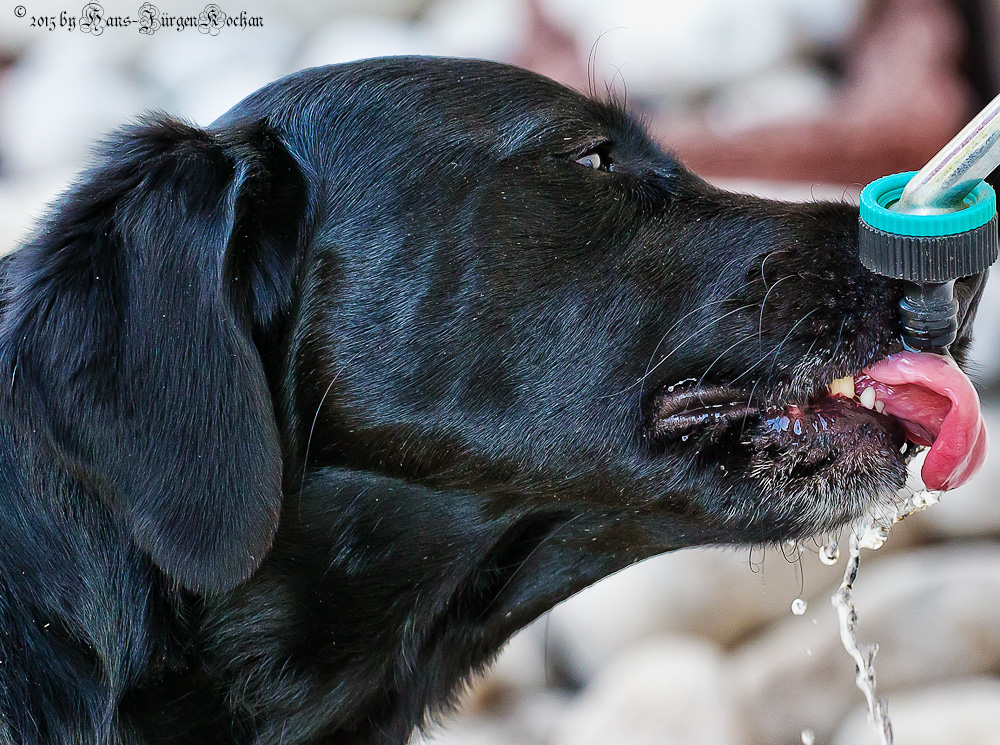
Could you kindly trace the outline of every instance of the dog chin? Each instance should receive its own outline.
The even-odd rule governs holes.
[[[744,478],[758,486],[762,498],[783,503],[788,513],[794,516],[792,523],[786,525],[785,537],[803,538],[831,532],[867,514],[878,511],[895,501],[897,492],[905,486],[908,462],[918,449],[905,441],[899,427],[892,423],[872,422],[866,414],[848,409],[827,429],[814,429],[818,413],[802,416],[802,434],[789,437],[780,428],[784,421],[784,416],[761,421],[750,436],[750,455]]]

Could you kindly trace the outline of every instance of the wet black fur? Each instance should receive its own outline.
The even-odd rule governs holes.
[[[641,558],[689,545],[769,542],[837,526],[900,484],[904,465],[888,432],[874,424],[805,442],[771,433],[756,419],[672,438],[653,435],[657,395],[676,380],[739,387],[761,410],[807,400],[819,387],[895,350],[897,285],[867,273],[857,261],[856,209],[840,204],[783,204],[721,192],[686,171],[615,105],[588,99],[528,72],[485,62],[411,58],[369,61],[299,72],[254,94],[206,130],[158,115],[118,133],[26,245],[5,260],[0,344],[0,743],[234,744],[400,743],[515,631],[576,590]],[[981,277],[959,282],[965,348]],[[595,149],[611,170],[593,170],[574,161]]]

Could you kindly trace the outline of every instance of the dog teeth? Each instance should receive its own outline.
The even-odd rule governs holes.
[[[860,403],[865,407],[869,409],[874,409],[876,402],[876,393],[874,388],[867,388],[860,394]]]
[[[853,377],[848,376],[834,380],[829,386],[828,392],[833,397],[839,396],[845,398],[858,400],[864,407],[882,414],[885,409],[885,403],[877,398],[877,391],[873,388],[867,388],[862,391],[857,391]]]
[[[829,391],[832,396],[842,396],[846,398],[854,398],[856,394],[855,389],[854,378],[850,376],[834,380],[829,387]]]

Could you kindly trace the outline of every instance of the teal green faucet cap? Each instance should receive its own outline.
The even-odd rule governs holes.
[[[997,260],[998,249],[996,195],[990,184],[981,181],[965,198],[963,208],[941,214],[923,215],[898,212],[891,210],[915,172],[890,175],[871,182],[862,190],[859,225],[859,257],[866,268],[880,275],[917,283],[945,282],[982,272]]]
[[[996,213],[996,195],[994,189],[983,180],[964,198],[965,208],[941,214],[927,215],[908,214],[894,211],[890,208],[897,202],[904,188],[917,171],[911,171],[882,177],[868,184],[861,193],[861,217],[870,227],[896,235],[924,237],[952,235],[976,229],[988,223]]]

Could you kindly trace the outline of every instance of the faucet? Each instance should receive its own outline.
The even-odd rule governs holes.
[[[871,182],[862,190],[859,240],[861,261],[870,271],[904,281],[904,295],[900,302],[901,339],[906,349],[944,354],[957,335],[957,304],[953,295],[954,280],[986,271],[998,258],[996,193],[983,179],[1000,165],[1000,96],[996,98],[919,171],[890,175]]]

